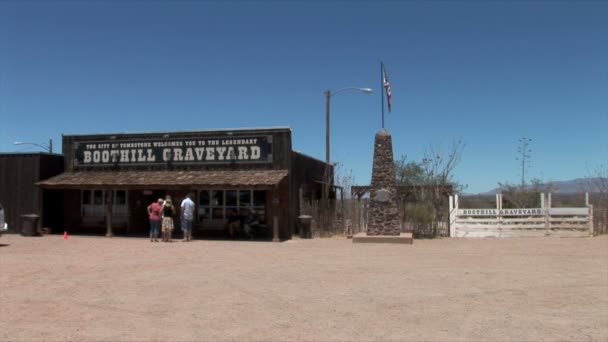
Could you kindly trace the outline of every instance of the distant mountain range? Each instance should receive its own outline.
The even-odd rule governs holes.
[[[551,184],[555,190],[552,192],[558,194],[564,194],[581,193],[587,191],[591,193],[596,192],[600,192],[600,189],[596,187],[594,188],[588,188],[590,184],[592,185],[601,183],[608,184],[608,178],[597,177],[595,178],[578,178],[573,180],[559,181],[548,182],[544,184]],[[499,187],[494,189],[480,194],[481,195],[493,195],[499,192]]]

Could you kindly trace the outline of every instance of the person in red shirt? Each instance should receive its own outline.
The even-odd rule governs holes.
[[[156,202],[154,202],[147,207],[148,215],[149,213],[150,229],[150,241],[158,242],[157,238],[159,234],[161,225],[161,214],[163,199],[159,198]]]

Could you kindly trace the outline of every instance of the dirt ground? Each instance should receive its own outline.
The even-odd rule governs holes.
[[[61,236],[28,237],[5,235],[0,238],[0,340],[75,341],[197,341],[204,340],[271,341],[389,340],[430,341],[608,341],[608,236],[592,238],[476,239],[416,240],[413,245],[354,244],[348,239],[292,240],[284,243],[198,240],[191,243],[152,243],[142,238],[71,237],[65,242]]]

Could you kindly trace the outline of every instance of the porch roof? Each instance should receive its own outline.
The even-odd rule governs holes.
[[[234,188],[238,187],[261,188],[271,188],[279,184],[288,174],[288,170],[250,170],[228,171],[179,171],[168,170],[164,171],[91,171],[67,172],[37,183],[41,187],[47,189],[109,188],[142,189],[156,188],[160,189],[171,188],[190,188],[202,186],[213,188]]]

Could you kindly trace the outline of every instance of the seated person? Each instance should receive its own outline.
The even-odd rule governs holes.
[[[251,238],[253,235],[253,230],[259,226],[260,224],[259,220],[259,216],[255,210],[250,210],[248,214],[243,221],[243,229],[248,237]]]
[[[231,210],[228,216],[227,223],[227,227],[230,238],[234,238],[235,234],[235,232],[239,230],[241,226],[241,223],[242,219],[238,212],[234,210]]]

